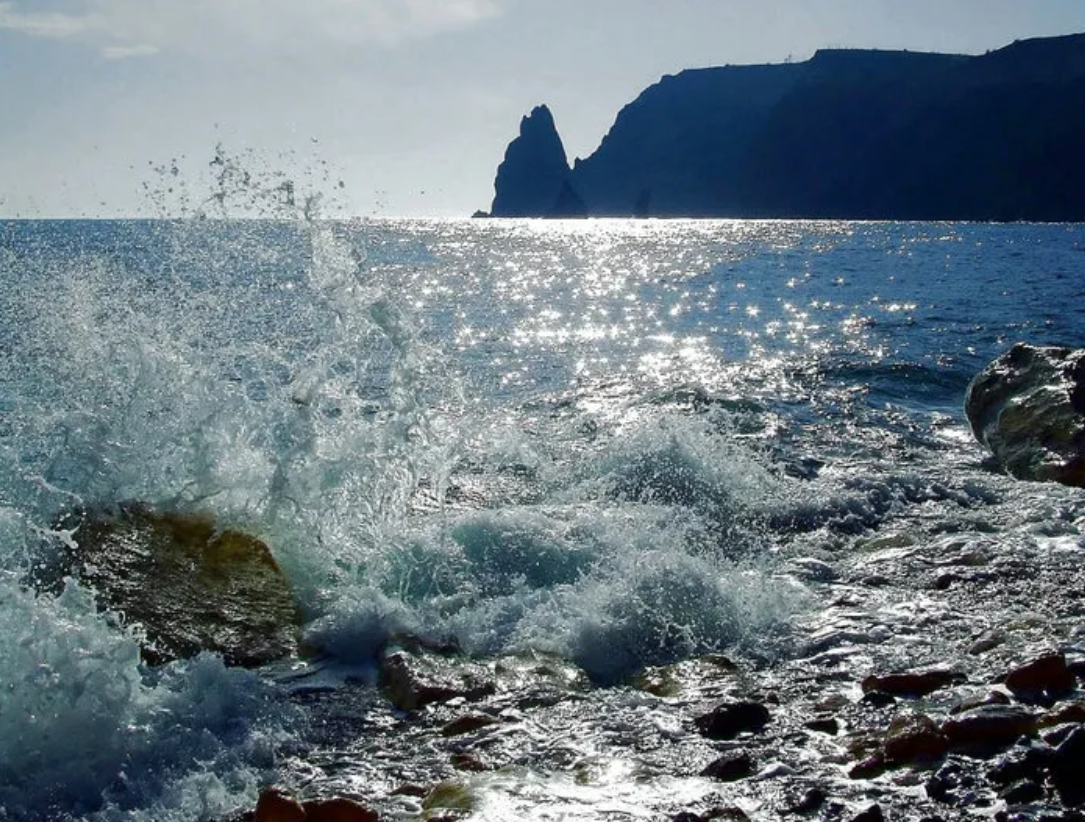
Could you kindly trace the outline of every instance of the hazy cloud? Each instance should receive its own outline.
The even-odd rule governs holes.
[[[201,52],[219,50],[229,53],[239,50],[292,51],[336,43],[352,46],[376,43],[387,45],[469,26],[500,13],[503,0],[67,0],[57,10],[33,11],[26,2],[0,2],[0,28],[38,37],[75,42],[99,49],[105,57],[116,59],[170,51]]]

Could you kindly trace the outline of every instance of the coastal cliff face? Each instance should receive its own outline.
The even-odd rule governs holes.
[[[521,136],[510,145],[495,184],[494,216],[672,216],[1015,220],[1085,220],[1085,164],[1079,162],[1085,146],[1085,38],[1084,34],[1017,42],[987,55],[969,56],[862,50],[827,50],[802,63],[696,69],[663,78],[622,109],[596,152],[569,168],[549,111],[542,106],[521,124]],[[576,206],[563,213],[555,207],[559,200]]]

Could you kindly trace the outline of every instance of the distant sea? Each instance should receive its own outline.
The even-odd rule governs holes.
[[[849,551],[878,530],[908,531],[931,518],[997,530],[1034,513],[1038,493],[1057,507],[1066,488],[1033,489],[1028,512],[971,434],[961,408],[969,379],[1016,341],[1085,347],[1085,225],[718,221],[441,221],[388,219],[347,222],[221,221],[0,221],[0,819],[195,820],[248,806],[297,731],[290,711],[273,709],[276,678],[226,667],[212,655],[151,670],[141,665],[133,638],[117,621],[96,614],[91,593],[73,581],[62,595],[35,593],[24,582],[43,542],[66,511],[136,500],[162,508],[205,511],[268,542],[306,612],[307,634],[348,664],[364,665],[391,632],[454,638],[474,656],[535,648],[575,662],[597,683],[611,687],[645,664],[672,662],[711,651],[751,654],[767,663],[787,653],[790,627],[814,602],[802,582],[779,572],[788,556]]]

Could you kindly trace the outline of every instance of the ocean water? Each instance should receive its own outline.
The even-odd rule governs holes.
[[[65,511],[135,500],[164,508],[206,512],[269,543],[304,611],[306,644],[344,665],[365,667],[395,634],[450,639],[476,657],[536,651],[569,659],[601,687],[615,689],[638,669],[723,650],[771,664],[792,654],[796,627],[821,606],[808,559],[840,556],[873,534],[938,529],[1010,531],[1046,504],[1057,513],[1074,491],[1028,484],[1027,504],[1015,500],[1014,484],[989,467],[962,414],[970,377],[1016,341],[1085,346],[1085,226],[743,221],[665,221],[185,220],[132,222],[0,222],[0,819],[188,820],[221,818],[251,804],[304,723],[272,672],[229,669],[211,654],[153,669],[140,665],[137,638],[116,617],[96,612],[93,592],[72,580],[61,594],[35,592],[25,581],[45,541],[80,537],[56,531]]]

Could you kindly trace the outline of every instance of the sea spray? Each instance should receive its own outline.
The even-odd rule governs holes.
[[[213,779],[222,787],[216,812],[224,812],[249,799],[261,774],[274,764],[274,751],[291,733],[292,711],[269,702],[267,689],[252,672],[225,668],[220,659],[208,655],[162,668],[152,675],[140,666],[138,636],[120,627],[120,617],[96,611],[93,593],[71,580],[58,597],[35,594],[9,575],[0,578],[0,625],[8,649],[0,660],[0,682],[5,683],[0,708],[1,806],[10,819],[138,818],[137,810],[157,807],[163,818],[196,819],[191,808],[176,808],[172,818],[161,794],[164,778],[175,780],[174,788],[188,780]]]

